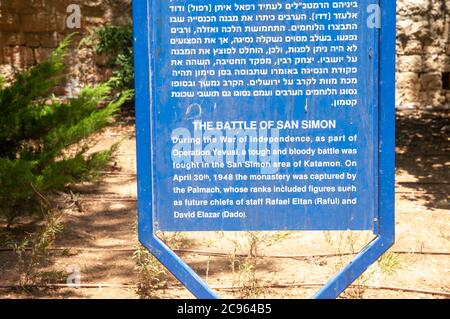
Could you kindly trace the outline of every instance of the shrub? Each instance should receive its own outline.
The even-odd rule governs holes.
[[[39,197],[64,188],[67,184],[86,180],[93,177],[98,169],[106,164],[114,149],[87,155],[87,137],[106,126],[112,119],[121,105],[132,94],[127,90],[116,99],[107,103],[112,84],[107,83],[94,87],[85,88],[77,97],[67,101],[62,101],[51,95],[52,89],[63,80],[64,59],[70,40],[68,36],[52,54],[48,60],[19,74],[13,83],[8,86],[0,85],[0,216],[6,217],[8,226],[20,215],[40,213]],[[67,152],[68,147],[78,145],[75,152]]]
[[[133,48],[133,33],[131,25],[119,26],[110,26],[112,25],[97,28],[94,35],[95,40],[96,52],[98,54],[104,54],[109,57],[108,66],[115,69],[114,74],[115,79],[114,84],[117,87],[123,89],[129,89],[133,88],[134,82],[134,71]]]

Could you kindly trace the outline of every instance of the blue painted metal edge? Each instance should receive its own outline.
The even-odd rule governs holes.
[[[133,20],[135,75],[136,109],[136,129],[138,192],[138,213],[140,222],[139,233],[139,240],[185,287],[198,298],[205,299],[214,299],[218,297],[187,264],[182,261],[177,255],[156,236],[153,226],[152,209],[154,198],[152,180],[144,177],[153,176],[153,156],[154,152],[151,141],[155,138],[151,120],[154,110],[151,98],[153,75],[146,72],[151,72],[150,63],[153,50],[149,37],[150,25],[149,26],[150,8],[147,0],[133,0]]]
[[[149,37],[150,8],[147,0],[133,0],[133,16],[135,68],[136,114],[141,115],[136,120],[137,166],[138,178],[138,210],[140,225],[147,225],[139,228],[139,240],[195,297],[203,299],[215,299],[219,296],[208,287],[194,271],[156,236],[153,226],[152,206],[154,198],[152,181],[142,176],[153,176],[153,155],[152,142],[155,138],[151,121],[154,104],[151,98],[153,74],[147,75],[152,70],[150,66],[152,47]],[[378,230],[373,230],[378,236],[315,295],[315,298],[336,298],[394,243],[394,206],[395,200],[394,189],[395,167],[395,54],[395,12],[396,2],[392,0],[381,0],[382,20],[382,27],[380,33],[380,69],[379,98],[380,103],[379,114],[379,137],[379,211]]]
[[[395,67],[396,35],[396,0],[380,0],[381,12],[381,23],[379,53],[379,112],[379,146],[378,150],[379,158],[379,182],[378,229],[373,229],[376,236],[357,256],[334,277],[314,296],[318,299],[329,299],[336,298],[352,283],[373,263],[387,251],[393,244],[395,240]]]

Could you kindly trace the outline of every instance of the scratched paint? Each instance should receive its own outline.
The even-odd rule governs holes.
[[[171,2],[154,1],[151,11],[156,13],[150,24],[154,36],[151,43],[153,139],[153,212],[155,229],[167,231],[240,230],[374,230],[377,207],[378,84],[378,30],[376,9],[367,10],[375,1],[258,1],[208,1],[190,0]]]

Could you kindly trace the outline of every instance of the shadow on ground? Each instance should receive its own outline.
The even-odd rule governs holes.
[[[92,251],[86,250],[75,251],[67,255],[54,254],[41,266],[46,270],[64,271],[67,264],[79,264],[82,270],[84,283],[136,284],[138,280],[138,273],[135,268],[135,262],[132,257],[134,248],[137,243],[136,232],[136,205],[134,193],[135,185],[135,177],[130,170],[122,171],[114,166],[107,171],[101,183],[81,185],[73,188],[81,203],[82,210],[69,213],[65,218],[63,234],[58,238],[56,246],[96,249]],[[400,197],[410,201],[421,200],[429,209],[448,209],[450,188],[450,112],[445,110],[433,111],[402,111],[397,112],[397,161],[397,193]],[[232,271],[229,258],[201,258],[197,256],[183,256],[194,270],[202,276],[215,280],[229,276]],[[12,290],[0,291],[2,297],[61,298],[95,296],[110,296],[114,294],[103,295],[95,289],[87,290],[63,290],[37,289],[29,292]],[[17,278],[17,258],[10,252],[0,253],[0,279],[0,284],[13,284]],[[122,168],[134,156],[134,142],[126,141],[121,150],[122,157],[118,161],[118,167]],[[260,261],[257,269],[269,276],[274,273],[283,271],[270,261]],[[181,238],[175,243],[185,248],[197,248],[194,242]],[[32,231],[34,224],[27,221],[21,225],[20,231]],[[121,120],[126,124],[134,122],[132,114],[125,113]],[[129,247],[126,251],[115,250],[111,247]],[[133,291],[125,296],[136,297]],[[121,290],[116,295],[124,296]],[[171,284],[177,283],[171,278]],[[4,281],[7,276],[10,282]]]
[[[426,206],[432,208],[445,209],[449,209],[450,177],[450,110],[397,111],[397,132],[396,137],[397,149],[397,157],[396,161],[397,173],[397,184],[400,186],[396,193],[410,199],[422,199],[426,202]],[[410,180],[402,178],[402,173],[406,173],[414,176],[414,180]]]

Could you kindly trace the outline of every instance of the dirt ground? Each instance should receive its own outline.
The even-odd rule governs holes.
[[[98,142],[94,149],[101,149],[124,138],[113,162],[104,173],[99,183],[72,186],[73,204],[64,213],[64,228],[53,247],[61,249],[51,251],[48,259],[39,265],[39,272],[46,275],[46,282],[57,286],[28,289],[13,287],[18,281],[17,256],[7,249],[0,250],[0,298],[140,298],[137,286],[141,281],[133,255],[138,244],[136,233],[137,221],[134,129],[132,118],[125,118],[95,138]],[[418,112],[404,111],[398,112],[397,139],[396,206],[396,244],[385,257],[375,264],[350,288],[343,294],[342,298],[450,298],[450,113],[442,110]],[[367,232],[323,232],[235,233],[196,233],[161,234],[162,238],[172,247],[177,249],[178,254],[223,297],[242,298],[309,298],[343,265],[373,237]],[[169,276],[167,285],[151,293],[154,298],[193,298],[190,293]],[[81,270],[81,289],[65,287],[66,279],[74,267]],[[249,242],[260,257],[246,257],[250,252]]]

